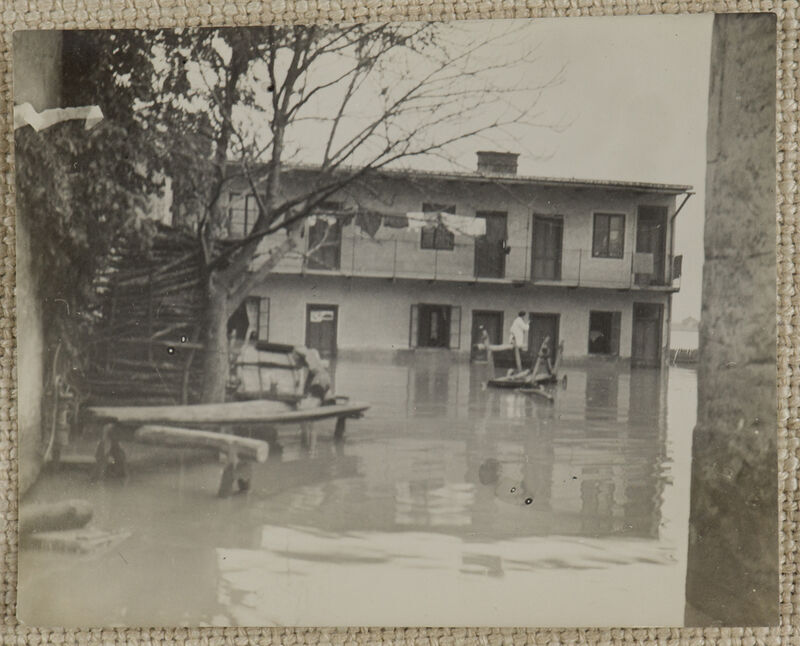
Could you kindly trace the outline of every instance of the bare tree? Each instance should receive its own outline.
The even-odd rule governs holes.
[[[228,370],[227,325],[230,315],[288,252],[297,249],[302,221],[333,195],[387,167],[421,156],[447,156],[451,143],[510,127],[535,127],[536,97],[555,81],[555,75],[538,84],[525,77],[535,60],[529,48],[512,60],[495,54],[514,34],[488,33],[479,38],[455,23],[398,23],[294,26],[156,32],[137,42],[149,44],[151,77],[147,92],[130,117],[137,127],[148,131],[162,143],[163,171],[174,179],[175,220],[194,230],[202,247],[207,270],[208,310],[206,338],[204,402],[224,399]],[[227,192],[233,184],[245,181],[258,207],[253,228],[238,242],[227,239]],[[289,193],[282,178],[286,168],[300,160],[317,166],[311,182],[299,192]],[[123,65],[116,71],[116,82],[129,87],[131,74]],[[283,231],[281,242],[263,250],[263,239]]]

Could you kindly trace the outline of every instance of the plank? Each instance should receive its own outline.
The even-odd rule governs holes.
[[[88,414],[97,420],[111,421],[121,424],[167,424],[187,424],[205,426],[216,426],[222,424],[285,424],[319,420],[338,417],[356,417],[368,409],[370,405],[363,403],[351,403],[327,406],[318,406],[296,409],[287,403],[267,400],[175,406],[142,406],[138,407],[96,406],[86,408]]]
[[[267,442],[256,439],[245,438],[227,434],[193,429],[185,429],[173,426],[145,425],[136,430],[133,437],[135,441],[146,444],[178,448],[202,448],[226,451],[235,450],[237,455],[241,458],[253,460],[262,463],[266,461],[269,453],[269,446]]]

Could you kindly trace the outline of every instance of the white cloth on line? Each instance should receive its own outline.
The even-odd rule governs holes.
[[[84,128],[90,130],[105,118],[99,106],[89,106],[48,109],[38,113],[29,102],[14,107],[14,129],[30,125],[37,132],[50,127],[60,122],[68,120],[85,120]]]
[[[486,220],[483,218],[456,215],[440,212],[410,212],[405,214],[409,223],[408,225],[410,230],[419,230],[428,226],[433,226],[440,222],[445,228],[453,233],[463,235],[475,237],[485,235],[486,229]]]

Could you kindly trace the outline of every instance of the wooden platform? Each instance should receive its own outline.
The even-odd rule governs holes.
[[[360,417],[369,407],[368,403],[352,403],[323,406],[296,407],[284,402],[267,400],[248,401],[178,406],[148,406],[126,407],[107,406],[86,408],[86,412],[93,419],[100,422],[110,422],[122,425],[135,425],[152,424],[213,426],[243,424],[269,424],[274,425],[309,422],[333,418]]]
[[[176,448],[202,447],[227,453],[227,463],[222,472],[218,493],[219,497],[227,497],[237,489],[242,492],[249,490],[251,475],[251,461],[264,462],[269,452],[269,443],[263,440],[237,437],[255,431],[257,427],[263,431],[285,424],[299,424],[302,433],[308,433],[313,422],[335,418],[334,441],[341,441],[344,436],[347,418],[359,418],[370,406],[364,403],[345,403],[319,406],[318,400],[308,399],[297,403],[269,400],[239,401],[216,404],[169,406],[95,406],[85,409],[86,417],[102,426],[101,436],[96,452],[96,464],[93,474],[95,480],[112,474],[123,476],[127,473],[126,458],[121,442],[130,440]]]

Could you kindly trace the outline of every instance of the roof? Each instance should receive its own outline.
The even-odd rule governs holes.
[[[379,175],[391,177],[411,177],[419,179],[435,179],[443,181],[451,181],[521,185],[581,188],[595,188],[679,195],[693,191],[693,186],[689,185],[644,182],[567,178],[559,178],[510,174],[449,171],[428,171],[412,169],[393,169],[385,168],[374,172]],[[314,171],[319,170],[319,166],[299,164],[287,168],[286,170]]]

